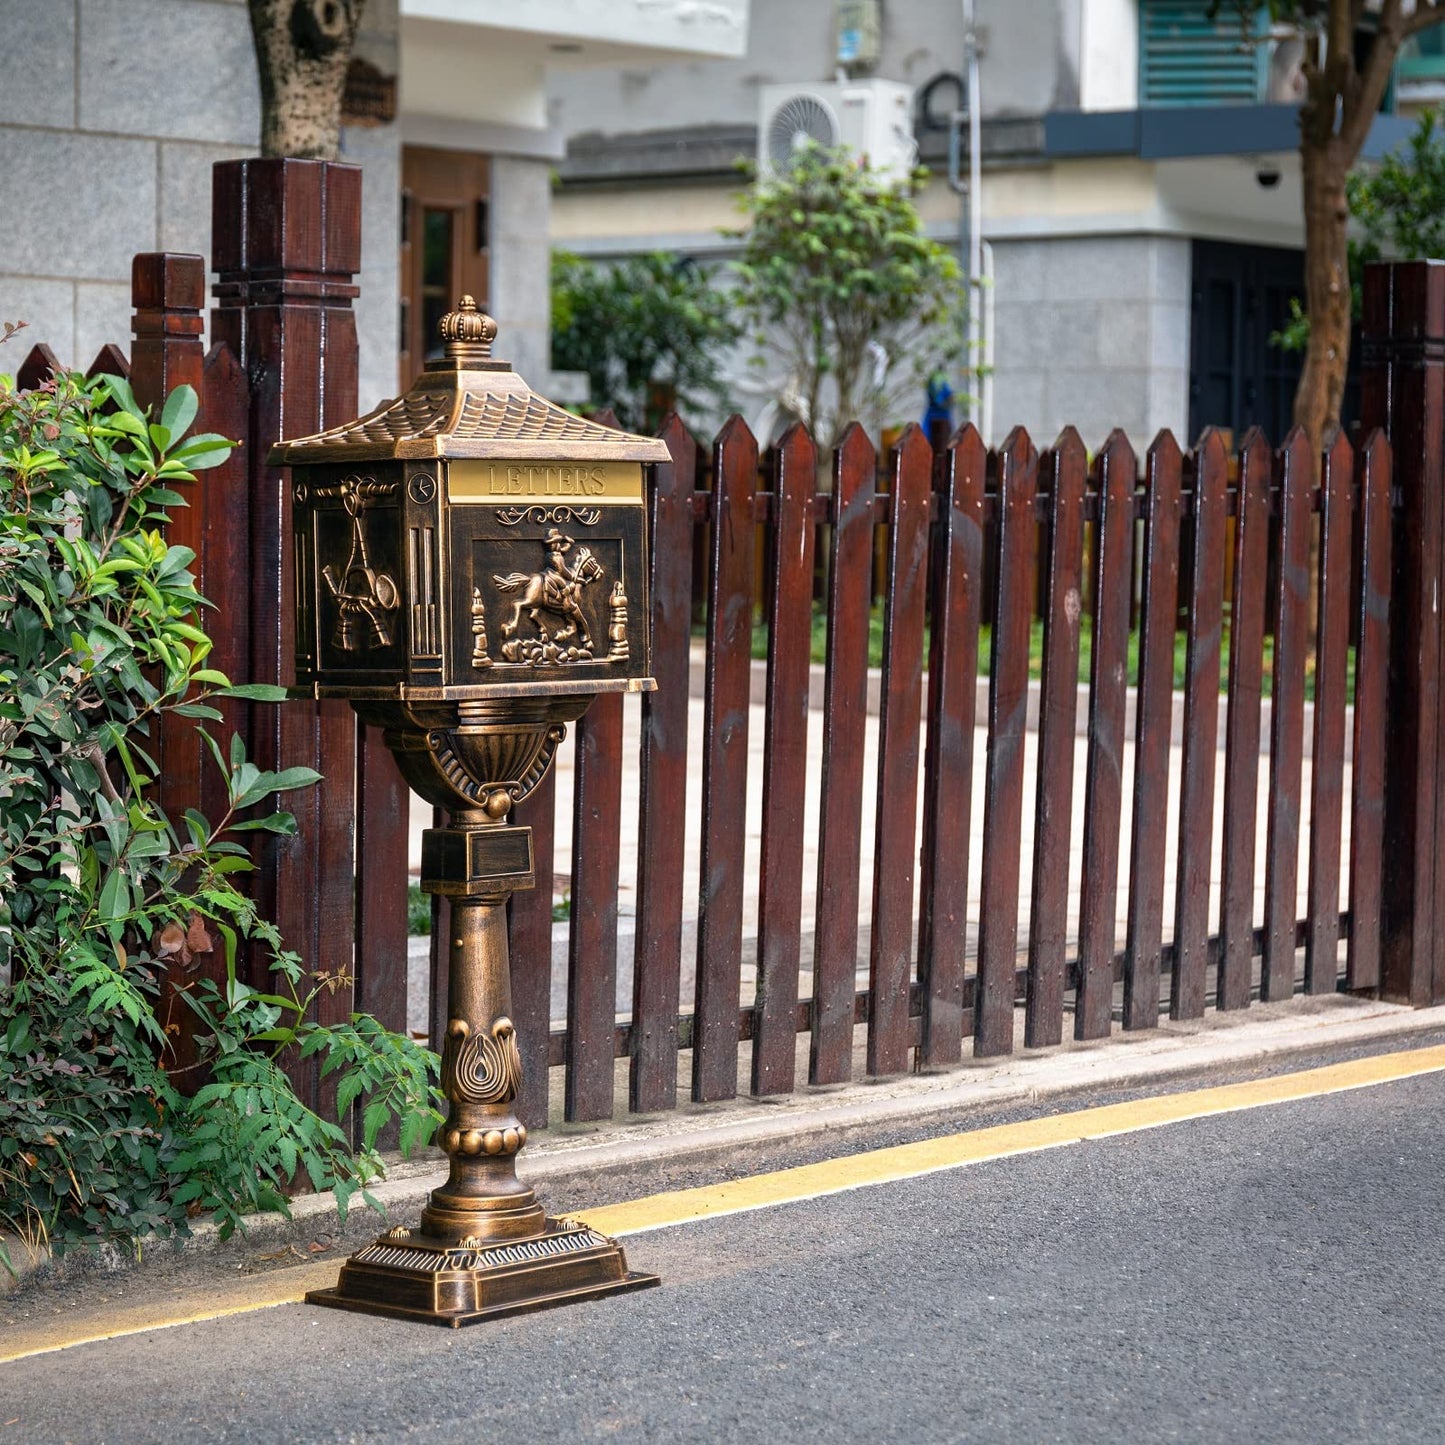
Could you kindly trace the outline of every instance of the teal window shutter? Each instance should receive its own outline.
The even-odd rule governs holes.
[[[1256,16],[1249,35],[1242,31],[1238,10],[1224,3],[1212,17],[1208,0],[1140,0],[1140,106],[1188,106],[1259,103],[1263,95],[1267,60],[1263,8]]]
[[[1428,28],[1405,40],[1401,47],[1396,69],[1397,78],[1404,81],[1439,80],[1445,77],[1445,25]]]

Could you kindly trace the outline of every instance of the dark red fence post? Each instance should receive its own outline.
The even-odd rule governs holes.
[[[132,264],[133,345],[130,380],[139,405],[152,408],[157,421],[167,394],[184,383],[203,396],[203,308],[205,300],[205,268],[201,256],[163,253],[136,254]],[[157,740],[159,802],[173,820],[179,820],[187,808],[201,808],[202,745],[192,720],[170,717],[162,720]],[[173,511],[167,539],[202,556],[207,479],[204,475],[197,484],[186,488],[188,506]]]
[[[1364,280],[1362,421],[1364,432],[1381,425],[1390,437],[1399,505],[1395,513],[1390,618],[1389,702],[1385,715],[1387,759],[1383,854],[1381,988],[1383,996],[1423,1006],[1445,996],[1445,877],[1445,848],[1437,846],[1445,814],[1438,778],[1445,713],[1439,694],[1441,663],[1440,589],[1445,573],[1445,261],[1416,261],[1367,267]]]
[[[351,305],[360,258],[361,170],[319,161],[265,158],[218,163],[214,168],[212,259],[218,275],[212,335],[230,345],[251,381],[248,438],[252,568],[248,601],[253,620],[249,681],[289,684],[294,676],[290,482],[287,471],[267,464],[268,449],[278,439],[300,436],[353,419],[357,409],[357,337]],[[252,758],[263,769],[309,764],[324,774],[324,783],[281,800],[299,821],[294,838],[268,838],[259,851],[255,890],[261,912],[276,922],[287,945],[302,956],[307,970],[350,980],[353,972],[353,859],[356,735],[351,709],[344,702],[253,707],[249,741]],[[323,993],[319,1007],[324,1022],[346,1018],[353,1004],[350,982]],[[313,1069],[299,1081],[304,1098],[319,1099]]]
[[[736,1097],[744,888],[744,829],[748,763],[748,728],[751,676],[751,630],[754,589],[754,499],[758,470],[758,445],[745,424],[736,416],[730,419],[714,443],[711,553],[709,575],[703,758],[703,808],[692,1090],[695,1103]]]
[[[179,385],[190,385],[204,402],[204,351],[202,339],[206,276],[203,258],[196,255],[149,253],[132,257],[133,345],[129,376],[136,399],[159,419],[166,396]],[[161,718],[151,751],[158,764],[157,801],[178,828],[186,809],[197,809],[210,818],[219,816],[203,795],[202,780],[211,765],[193,721],[171,715]],[[170,1046],[164,1059],[182,1090],[190,1093],[204,1081],[195,1072],[197,1018],[180,995],[206,975],[221,983],[225,964],[218,950],[196,956],[183,972],[178,965],[164,977],[162,1015]],[[188,507],[175,509],[167,530],[170,543],[190,548],[198,557],[193,569],[202,593],[208,595],[204,567],[204,538],[209,475],[203,474],[198,483],[185,488]],[[213,621],[209,616],[201,624],[210,629]]]
[[[694,545],[693,496],[700,466],[699,447],[676,415],[667,417],[659,434],[669,447],[673,461],[655,469],[651,496],[652,564],[652,658],[658,690],[642,698],[636,930],[630,1100],[633,1112],[648,1112],[676,1107],[681,944],[684,891],[692,564]]]
[[[816,448],[804,429],[796,423],[784,436],[770,457],[774,506],[769,566],[767,699],[763,775],[763,818],[758,890],[758,957],[751,1086],[755,1096],[789,1092],[794,1088],[801,947],[803,871],[806,830],[805,811],[808,744],[812,596],[816,531],[812,508],[817,472]]]

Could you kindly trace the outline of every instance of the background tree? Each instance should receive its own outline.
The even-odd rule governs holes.
[[[555,368],[588,374],[593,407],[611,407],[625,427],[654,429],[668,410],[678,409],[695,421],[696,413],[727,411],[730,404],[722,371],[722,358],[741,336],[728,294],[713,285],[700,267],[669,252],[655,252],[604,266],[562,251],[552,257],[552,363]]]
[[[1347,229],[1349,220],[1348,179],[1382,103],[1400,47],[1409,36],[1445,20],[1445,0],[1268,0],[1269,17],[1277,29],[1286,28],[1303,42],[1305,95],[1300,112],[1300,149],[1305,225],[1305,310],[1309,320],[1309,336],[1293,417],[1316,441],[1339,417],[1350,350],[1351,294]],[[1227,0],[1246,29],[1251,31],[1259,8],[1255,0]]]
[[[1445,128],[1440,111],[1423,112],[1407,144],[1386,154],[1377,167],[1353,171],[1347,181],[1347,195],[1356,233],[1348,243],[1352,317],[1360,319],[1363,266],[1377,260],[1411,260],[1445,256]],[[1310,336],[1310,321],[1298,297],[1290,299],[1290,321],[1270,339],[1285,351],[1305,352]]]
[[[1385,259],[1420,259],[1445,257],[1445,128],[1440,111],[1427,111],[1421,117],[1407,144],[1388,153],[1376,168],[1351,174],[1347,189],[1351,213],[1360,229],[1358,239],[1352,243],[1352,271],[1358,284],[1359,270],[1365,263]]]
[[[365,0],[248,0],[259,74],[262,108],[261,155],[335,160],[339,152],[341,102],[350,59]]]
[[[906,184],[889,184],[842,153],[811,146],[801,149],[788,172],[749,188],[742,203],[750,221],[738,267],[738,310],[755,330],[756,362],[786,413],[810,426],[823,455],[829,454],[849,422],[856,418],[875,428],[921,409],[928,375],[955,367],[963,355],[964,288],[956,258],[926,236]]]

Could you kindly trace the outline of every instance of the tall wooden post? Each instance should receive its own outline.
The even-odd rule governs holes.
[[[218,163],[214,168],[212,261],[218,275],[212,335],[232,348],[249,378],[251,390],[248,434],[251,568],[249,599],[221,599],[249,607],[252,621],[249,681],[290,685],[294,675],[292,648],[294,610],[290,473],[266,464],[271,444],[352,420],[357,413],[357,336],[352,304],[360,258],[361,171],[356,167],[321,161],[262,158]],[[354,836],[356,728],[348,703],[255,705],[249,736],[251,757],[263,770],[305,765],[319,769],[325,781],[280,800],[298,819],[294,837],[264,836],[254,891],[262,913],[278,925],[286,946],[301,955],[305,969],[335,981],[319,1000],[321,1021],[343,1020],[353,1008]],[[313,1068],[296,1080],[303,1099],[325,1103]]]
[[[1367,266],[1364,280],[1362,431],[1384,426],[1393,448],[1398,502],[1395,510],[1391,589],[1382,914],[1382,995],[1423,1007],[1445,996],[1445,799],[1440,788],[1445,712],[1439,693],[1442,670],[1441,588],[1445,581],[1445,261],[1416,261]]]
[[[204,397],[203,307],[205,300],[205,265],[200,255],[146,252],[132,257],[133,346],[129,377],[136,400],[158,420],[167,397],[177,386],[188,385]],[[184,837],[180,821],[188,808],[218,817],[201,793],[208,764],[194,721],[170,714],[163,717],[150,747],[158,765],[156,794],[159,804]],[[208,957],[202,952],[184,966],[176,959],[163,977],[161,1013],[169,1044],[165,1062],[180,1090],[190,1093],[204,1081],[196,1071],[196,1018],[180,995],[205,975],[219,982],[225,969],[218,953]],[[170,543],[190,548],[198,558],[192,568],[203,593],[206,589],[203,564],[207,478],[185,489],[188,506],[174,510],[167,531]]]
[[[188,385],[202,394],[204,352],[202,343],[205,270],[201,256],[166,253],[136,254],[132,263],[133,344],[130,381],[137,401],[158,419],[166,397],[179,385]],[[156,744],[160,771],[158,786],[161,805],[177,822],[187,808],[200,808],[201,743],[192,720],[167,716],[162,722]],[[204,496],[202,486],[187,488],[188,507],[175,509],[167,533],[171,543],[190,548],[199,558],[203,550]]]

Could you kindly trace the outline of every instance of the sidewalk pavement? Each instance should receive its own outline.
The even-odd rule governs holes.
[[[844,1154],[880,1138],[945,1132],[950,1121],[975,1121],[986,1112],[1014,1109],[1031,1115],[1066,1111],[1070,1095],[1139,1091],[1165,1092],[1172,1081],[1244,1071],[1280,1073],[1301,1061],[1410,1049],[1445,1035],[1445,1007],[1419,1010],[1335,994],[1265,1005],[1182,1024],[1165,1020],[1157,1030],[1115,1035],[1107,1041],[1022,1051],[1022,1009],[1016,1010],[1016,1053],[1008,1058],[966,1063],[950,1071],[865,1081],[824,1089],[805,1086],[792,1095],[700,1106],[684,1102],[666,1115],[623,1116],[603,1125],[563,1126],[532,1134],[518,1169],[553,1214],[565,1214],[692,1184],[754,1173],[801,1160]],[[315,1252],[338,1259],[395,1222],[414,1222],[429,1192],[446,1178],[436,1152],[412,1161],[391,1160],[390,1177],[371,1191],[386,1211],[386,1220],[357,1205],[343,1226],[329,1194],[293,1200],[293,1217],[252,1216],[243,1234],[224,1242],[207,1220],[182,1245],[156,1244],[140,1252],[147,1281],[187,1268],[246,1272],[283,1267]],[[6,1241],[23,1277],[10,1283],[17,1307],[47,1288],[63,1290],[91,1277],[133,1270],[138,1258],[117,1250],[53,1261],[33,1258],[16,1241]]]

